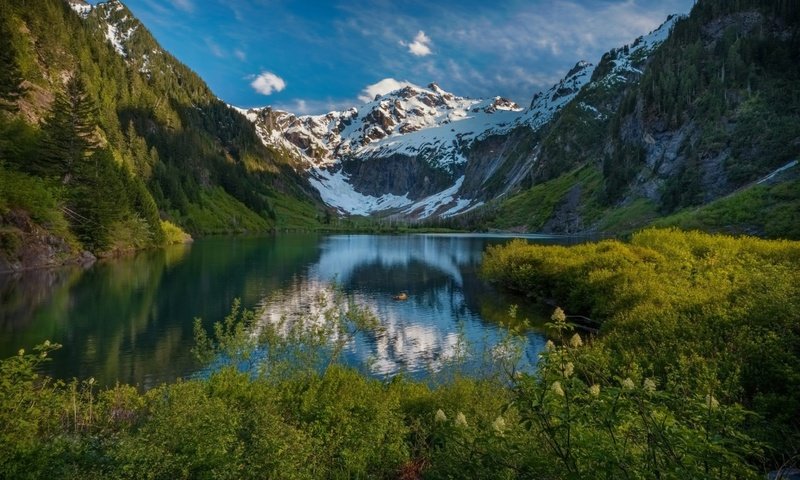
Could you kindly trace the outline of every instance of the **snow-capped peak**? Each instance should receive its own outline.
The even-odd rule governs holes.
[[[426,88],[411,84],[375,97],[372,101],[348,110],[320,115],[298,116],[269,108],[241,110],[243,114],[256,123],[261,138],[269,145],[294,151],[311,166],[318,167],[335,163],[342,155],[362,157],[387,156],[392,154],[417,155],[426,151],[436,166],[444,168],[465,161],[461,151],[475,137],[500,125],[510,125],[522,110],[516,103],[500,97],[484,100],[459,97],[446,91],[434,82]]]
[[[481,203],[474,193],[461,190],[475,184],[465,181],[467,156],[475,142],[496,135],[504,135],[517,128],[541,129],[587,85],[594,85],[595,65],[582,60],[574,65],[560,81],[548,89],[535,95],[527,110],[506,98],[473,99],[454,95],[433,82],[424,87],[404,82],[384,82],[392,91],[379,91],[371,100],[351,109],[319,115],[298,116],[270,108],[238,110],[254,123],[263,143],[287,151],[297,158],[326,203],[344,213],[365,215],[381,211],[421,218],[433,215],[446,216],[468,211]],[[676,18],[671,17],[664,25],[621,50],[610,74],[622,76],[617,70],[627,66],[637,68],[668,35]],[[369,173],[371,168],[391,168],[389,176],[405,176],[397,162],[405,161],[419,171],[432,172],[438,178],[435,189],[414,187],[417,183],[391,182],[386,175]],[[435,182],[420,172],[419,182]],[[590,105],[582,104],[584,108],[597,110]],[[602,81],[609,77],[604,71]],[[393,188],[385,188],[388,181]]]
[[[612,50],[603,56],[603,61],[608,61],[612,62],[613,67],[610,73],[606,75],[605,82],[625,81],[629,74],[638,75],[642,73],[641,67],[645,61],[653,52],[659,46],[667,39],[675,23],[683,17],[682,15],[670,15],[660,26],[648,34],[638,37],[633,43]]]
[[[83,18],[86,18],[92,10],[92,5],[88,3],[84,0],[67,0],[67,2],[71,8]]]

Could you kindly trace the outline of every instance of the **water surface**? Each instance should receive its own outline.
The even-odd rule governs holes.
[[[94,378],[106,385],[119,381],[147,387],[193,374],[198,369],[191,356],[193,319],[199,317],[208,325],[224,317],[236,297],[248,308],[265,308],[264,320],[307,307],[318,292],[335,282],[378,315],[384,328],[379,335],[362,336],[347,347],[346,362],[379,377],[404,372],[419,378],[440,367],[451,355],[460,337],[479,350],[487,350],[505,334],[499,324],[507,320],[508,305],[523,301],[497,292],[479,278],[477,272],[485,246],[510,241],[510,236],[482,235],[335,235],[285,234],[263,238],[208,238],[191,245],[141,253],[132,258],[99,263],[87,269],[66,268],[0,276],[0,356],[6,357],[48,339],[63,345],[46,367],[49,373],[60,378]],[[544,342],[544,336],[534,328],[525,332],[524,358],[533,363]],[[535,319],[542,312],[522,306],[520,315]],[[408,293],[408,301],[392,300],[401,290]],[[530,241],[564,242],[554,238],[534,237]]]

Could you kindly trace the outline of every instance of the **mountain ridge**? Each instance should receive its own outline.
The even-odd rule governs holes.
[[[200,77],[162,48],[140,21],[120,1],[112,0],[92,6],[77,0],[40,0],[34,9],[12,0],[0,0],[0,43],[3,80],[0,93],[0,270],[21,269],[58,264],[88,258],[85,249],[101,257],[186,240],[181,228],[195,235],[243,232],[265,232],[279,229],[314,228],[319,222],[321,201],[305,180],[293,170],[290,159],[262,144],[252,124],[217,98]],[[71,128],[80,142],[68,142]]]
[[[580,91],[594,80],[596,66],[586,61],[579,61],[560,81],[549,89],[534,95],[528,107],[522,108],[505,98],[471,99],[457,96],[432,83],[427,88],[411,85],[376,97],[371,102],[339,112],[317,115],[298,116],[269,107],[238,110],[255,124],[263,143],[286,151],[300,159],[299,169],[307,172],[309,179],[326,203],[343,214],[388,216],[412,219],[423,219],[436,216],[447,217],[471,211],[497,196],[516,189],[535,166],[535,161],[522,162],[503,179],[499,190],[486,187],[495,173],[504,169],[500,162],[481,170],[471,165],[485,159],[470,159],[477,146],[492,138],[512,135],[516,129],[530,129],[534,134],[543,129],[563,107],[571,102]],[[671,17],[657,29],[633,42],[617,64],[602,80],[610,81],[636,70],[635,66],[666,37],[675,17]],[[418,175],[406,175],[406,170],[416,170]]]

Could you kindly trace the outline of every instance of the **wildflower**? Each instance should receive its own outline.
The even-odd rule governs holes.
[[[571,376],[574,372],[574,366],[572,362],[568,362],[564,367],[563,372],[564,377],[567,378]]]
[[[633,390],[635,387],[633,380],[628,377],[624,379],[621,383],[623,389],[629,390]]]
[[[548,351],[553,351],[555,348],[555,344],[550,340],[548,340],[545,344],[545,349]]]
[[[555,381],[551,386],[551,389],[556,395],[564,397],[565,393],[559,381]]]
[[[644,380],[643,385],[644,390],[651,393],[655,391],[656,389],[656,385],[655,381],[649,378],[648,378]]]
[[[499,416],[493,421],[492,426],[493,430],[498,433],[502,433],[504,430],[506,425],[504,419],[501,417],[503,416]]]
[[[712,395],[708,394],[710,395],[706,395],[705,402],[706,406],[710,409],[716,409],[719,407],[719,403],[717,399]]]
[[[88,384],[91,385],[93,385],[95,383],[95,379],[96,378],[92,377],[88,380]]]
[[[438,423],[442,423],[446,421],[447,419],[446,414],[440,409],[439,408],[436,412],[435,417],[435,422]]]
[[[25,350],[24,349],[20,349],[18,352],[19,357],[20,356],[23,356],[25,354]]]
[[[45,348],[50,347],[51,343],[49,340],[45,340],[44,345]]]
[[[577,348],[582,346],[583,344],[582,340],[579,334],[575,333],[571,338],[569,342],[569,345],[573,348]]]
[[[562,323],[566,321],[566,316],[564,312],[560,307],[556,307],[550,319],[557,323]]]
[[[467,427],[467,421],[464,414],[462,412],[458,412],[456,416],[455,423],[456,426],[461,427]]]
[[[600,387],[598,384],[594,384],[589,387],[589,394],[595,397],[598,397],[600,393]]]

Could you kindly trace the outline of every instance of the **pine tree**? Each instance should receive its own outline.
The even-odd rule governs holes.
[[[72,228],[84,245],[94,251],[101,251],[108,246],[107,241],[113,224],[123,218],[129,211],[129,202],[123,170],[116,164],[112,152],[107,149],[97,149],[88,157],[76,165],[75,174],[76,181],[70,187],[68,206],[76,214],[72,220]]]
[[[6,15],[5,8],[0,7],[0,111],[16,112],[18,108],[17,103],[18,99],[24,94],[25,90],[22,86],[23,79],[17,62],[16,53],[12,40],[11,32],[7,22],[8,16]]]
[[[94,103],[87,93],[85,84],[77,72],[68,82],[64,92],[57,94],[52,114],[44,126],[45,138],[42,158],[43,162],[35,170],[46,176],[55,174],[62,178],[64,184],[69,183],[80,163],[87,156],[97,149],[98,143],[96,136],[96,108]]]

